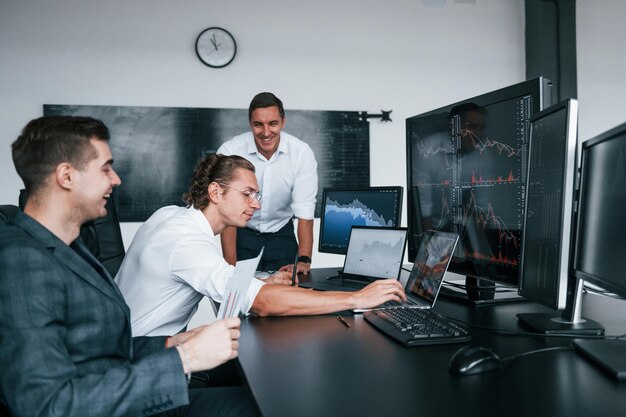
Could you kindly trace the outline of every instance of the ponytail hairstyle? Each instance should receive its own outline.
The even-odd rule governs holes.
[[[202,210],[209,205],[208,186],[213,182],[228,185],[234,178],[236,169],[240,168],[255,172],[255,168],[253,164],[244,158],[236,155],[229,156],[225,155],[212,153],[208,154],[201,158],[195,168],[188,191],[183,194],[182,198],[188,207],[192,206],[196,209]]]

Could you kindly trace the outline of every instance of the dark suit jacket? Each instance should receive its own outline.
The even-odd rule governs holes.
[[[91,254],[88,262],[75,251],[88,252],[79,240],[68,246],[35,220],[20,212],[12,222],[0,223],[0,398],[15,416],[45,415],[66,416],[128,416],[153,414],[188,403],[188,388],[177,349],[164,349],[165,337],[132,339],[129,309],[117,287],[106,271]],[[90,263],[101,270],[99,274]]]

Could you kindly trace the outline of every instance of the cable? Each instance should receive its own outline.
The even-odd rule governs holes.
[[[516,289],[510,288],[511,289],[499,287],[501,288],[486,286],[481,286],[461,284],[450,282],[443,282],[443,286],[456,288],[464,290],[471,289],[475,289],[483,292],[500,293],[505,293],[516,292]]]
[[[584,292],[592,294],[620,300],[626,300],[626,297],[623,297],[611,292],[597,289],[584,285],[583,290]]]
[[[522,357],[528,356],[536,354],[549,352],[556,351],[567,351],[574,350],[575,348],[572,343],[567,346],[562,346],[549,348],[545,348],[534,350],[511,356],[505,358],[501,358],[501,362],[504,364],[507,364]]]
[[[548,338],[569,338],[592,339],[620,339],[626,337],[626,335],[589,335],[569,333],[548,334],[540,333],[528,332],[512,331],[474,324],[467,321],[447,316],[449,319],[466,325],[470,327],[485,330],[498,335],[509,336],[522,336]]]

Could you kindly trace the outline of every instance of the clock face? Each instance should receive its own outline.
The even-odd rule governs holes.
[[[216,27],[212,27],[201,32],[196,41],[196,51],[197,55],[202,62],[210,67],[217,68],[225,67],[232,62],[236,54],[236,43],[232,35],[224,29]]]

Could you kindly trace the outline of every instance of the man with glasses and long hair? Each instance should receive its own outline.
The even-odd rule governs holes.
[[[262,203],[253,164],[241,157],[210,154],[201,159],[194,172],[189,190],[182,196],[188,207],[169,206],[159,209],[142,225],[136,234],[115,280],[131,310],[132,328],[134,335],[173,335],[185,329],[202,298],[206,296],[218,303],[223,303],[227,283],[235,268],[226,262],[222,255],[219,235],[228,227],[244,227]],[[265,280],[253,279],[243,303],[241,313],[252,313],[260,316],[277,315],[300,315],[323,314],[355,308],[371,308],[390,300],[404,300],[406,296],[397,280],[378,280],[358,292],[318,292],[291,286],[291,272],[279,272]]]

